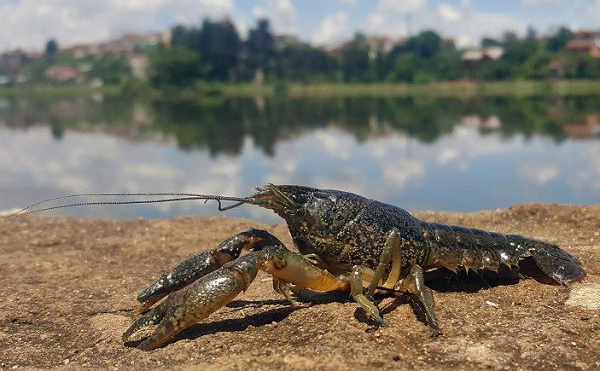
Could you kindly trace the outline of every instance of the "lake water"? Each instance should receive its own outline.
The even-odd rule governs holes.
[[[109,192],[179,191],[243,196],[251,193],[253,187],[269,183],[289,183],[348,190],[414,211],[424,210],[473,211],[503,207],[519,203],[600,203],[600,97],[498,98],[465,100],[422,98],[243,99],[147,100],[93,96],[85,98],[44,100],[0,99],[0,210],[22,207],[41,199],[74,193]],[[215,203],[188,202],[162,204],[79,208],[64,210],[64,214],[118,219],[139,217],[162,218],[191,214],[202,215],[218,213]],[[269,211],[245,206],[226,213],[231,216],[245,217],[267,222],[277,222],[278,218]]]

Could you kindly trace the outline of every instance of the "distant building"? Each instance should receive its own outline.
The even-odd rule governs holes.
[[[563,125],[563,129],[569,138],[583,139],[596,138],[600,135],[600,118],[598,115],[590,114],[585,117],[585,122],[580,122],[568,123]]]
[[[399,41],[386,36],[367,36],[366,38],[370,51],[381,51],[387,53],[389,53],[396,44]]]
[[[171,43],[171,36],[169,31],[164,33],[138,34],[126,34],[116,39],[94,44],[81,44],[63,48],[62,51],[73,55],[78,58],[82,58],[86,56],[121,55],[125,55],[136,52],[140,48],[151,46],[163,45],[168,48]]]
[[[556,58],[556,59],[551,60],[548,65],[549,70],[552,77],[556,77],[561,78],[565,76],[566,68],[566,62],[560,58]]]
[[[274,38],[274,44],[276,49],[282,49],[289,46],[298,46],[302,44],[302,43],[298,37],[294,35],[275,35]]]
[[[149,60],[148,56],[144,54],[140,54],[136,53],[137,54],[132,54],[128,55],[127,59],[133,76],[139,79],[145,80],[148,78],[148,74]]]
[[[494,61],[500,59],[504,54],[504,49],[501,47],[489,47],[491,48],[478,49],[470,50],[466,51],[462,54],[461,59],[464,63],[468,65],[472,64],[476,64],[486,60],[490,60]]]
[[[585,53],[592,57],[596,58],[600,58],[600,31],[596,30],[581,30],[573,32],[573,38],[566,44],[565,49],[572,53]]]
[[[76,69],[68,66],[60,65],[54,65],[56,66],[49,67],[46,71],[46,76],[50,79],[57,82],[81,82],[83,78],[83,73]]]
[[[339,43],[326,49],[326,53],[331,57],[338,58],[342,57],[343,54],[346,49],[350,43],[350,42],[346,41],[345,42]]]
[[[28,60],[28,56],[24,51],[20,50],[15,50],[13,51],[7,52],[0,55],[0,71],[7,73],[15,73],[21,70]]]
[[[367,36],[365,37],[368,48],[369,59],[374,59],[378,53],[382,52],[384,53],[388,53],[392,50],[394,46],[405,41],[404,39],[400,40],[391,38],[386,36]],[[333,57],[341,57],[346,48],[351,44],[351,41],[347,41],[338,44],[327,49],[327,54]]]

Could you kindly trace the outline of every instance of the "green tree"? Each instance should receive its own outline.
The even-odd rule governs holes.
[[[600,78],[600,60],[596,58],[589,57],[588,55],[572,55],[567,58],[566,77],[571,78],[576,78],[580,79],[585,78]]]
[[[506,80],[514,77],[514,66],[510,63],[502,59],[494,61],[483,61],[476,69],[473,76],[478,79],[483,80]]]
[[[238,79],[237,72],[239,66],[241,49],[242,43],[238,33],[233,23],[227,19],[216,22],[205,18],[200,28],[179,25],[171,29],[172,37],[172,45],[178,47],[182,47],[195,52],[202,56],[203,61],[211,68],[206,74],[206,78],[213,80],[229,81]]]
[[[525,62],[532,54],[536,53],[539,48],[539,43],[534,39],[529,38],[521,39],[513,39],[510,33],[505,36],[504,46],[503,44],[504,50],[505,51],[502,59],[513,65],[519,65]]]
[[[547,49],[553,52],[556,52],[564,48],[567,43],[573,38],[572,32],[567,28],[561,27],[556,33],[547,39],[546,45]]]
[[[370,65],[369,48],[366,38],[363,34],[358,33],[351,42],[348,43],[344,49],[342,55],[342,72],[344,81],[365,82],[369,80],[368,73]]]
[[[464,69],[461,57],[461,53],[455,50],[446,50],[437,54],[432,60],[430,68],[431,72],[436,76],[436,79],[446,81],[460,79],[464,74]]]
[[[272,67],[272,64],[275,57],[275,42],[274,37],[270,29],[270,25],[268,19],[261,19],[257,21],[257,26],[249,31],[247,43],[248,58],[247,61],[248,66],[252,72],[259,70],[266,72]]]
[[[170,49],[157,52],[151,59],[151,67],[150,80],[152,84],[158,87],[174,86],[177,87],[190,87],[195,81],[201,77],[206,68],[202,66],[199,54],[189,49],[182,46],[175,46]]]
[[[211,68],[208,74],[209,79],[226,80],[236,80],[235,71],[238,65],[241,51],[241,41],[235,27],[231,21],[225,20],[218,22],[213,22],[207,19],[203,23],[198,35],[198,45],[197,50]],[[194,40],[191,45],[194,46],[195,42]]]
[[[550,73],[549,64],[552,59],[552,54],[545,50],[541,49],[536,52],[537,53],[531,55],[521,67],[522,74],[525,78],[532,79],[540,79],[548,77]]]
[[[430,58],[439,52],[442,48],[442,40],[440,36],[434,31],[424,31],[415,36],[411,37],[407,40],[406,45],[406,51],[415,53],[422,58]]]
[[[287,80],[308,82],[318,80],[324,80],[333,78],[333,74],[335,70],[335,61],[331,58],[320,48],[316,48],[306,44],[300,44],[296,45],[290,45],[286,46],[277,52],[275,60],[276,64],[276,75],[278,79]]]
[[[118,84],[124,81],[131,76],[131,71],[130,66],[126,58],[119,56],[106,55],[92,61],[91,65],[91,69],[87,76],[90,78],[98,78],[107,84]]]
[[[411,53],[407,54],[404,54],[397,58],[394,67],[390,73],[388,77],[389,80],[395,82],[413,82],[416,74],[419,70],[420,63],[419,58],[415,54]]]
[[[487,37],[484,37],[481,41],[481,47],[484,48],[495,47],[500,46],[503,44],[501,42],[495,39]]]
[[[45,56],[48,63],[52,63],[54,60],[59,50],[57,42],[53,39],[51,39],[46,43],[45,52]]]

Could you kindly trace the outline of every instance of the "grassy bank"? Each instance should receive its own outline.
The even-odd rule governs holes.
[[[55,98],[66,97],[75,97],[94,94],[98,93],[108,95],[115,95],[122,94],[123,90],[120,86],[106,86],[95,88],[82,85],[41,85],[39,86],[30,86],[4,87],[0,88],[0,97],[9,98],[13,97],[17,98],[28,97]]]
[[[388,84],[384,83],[364,84],[329,83],[315,84],[275,84],[258,88],[248,84],[225,85],[212,86],[213,91],[218,89],[220,95],[231,96],[275,95],[287,94],[292,97],[394,97],[421,96],[450,97],[511,96],[578,95],[600,95],[600,80],[556,80],[554,81],[520,81],[498,82],[472,82],[468,81],[452,82],[439,82],[428,84]]]
[[[177,89],[159,90],[148,87],[133,89],[129,86],[105,86],[98,88],[76,85],[53,85],[0,88],[0,97],[73,97],[98,93],[109,95],[117,95],[124,94],[146,96],[179,96],[186,97],[209,96],[245,97],[262,96],[317,97],[397,97],[422,96],[472,98],[470,97],[519,96],[576,95],[600,95],[600,80],[568,80],[534,81],[517,80],[502,82],[478,82],[468,81],[446,82],[436,82],[428,84],[401,84],[375,83],[369,84],[335,83],[302,84],[281,82],[258,87],[250,83],[229,84],[223,83],[199,83],[193,88],[183,90]]]

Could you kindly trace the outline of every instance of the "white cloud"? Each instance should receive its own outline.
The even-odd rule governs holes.
[[[57,0],[50,2],[43,0],[21,0],[19,1],[0,1],[0,13],[3,19],[2,31],[0,35],[0,51],[12,48],[21,47],[28,49],[43,49],[48,38],[57,38],[60,45],[104,40],[126,32],[148,32],[170,27],[173,23],[197,23],[204,17],[219,18],[233,13],[233,0],[97,0],[91,1],[69,0]]]
[[[597,0],[593,1],[587,2],[583,5],[578,4],[578,5],[581,9],[581,13],[584,14],[588,15],[589,18],[596,22],[600,21],[600,0]],[[580,28],[575,25],[576,26],[572,28]]]
[[[557,178],[558,178],[560,172],[558,166],[554,164],[550,163],[526,163],[519,166],[519,176],[523,179],[531,183],[538,185],[543,185]]]
[[[406,16],[409,14],[413,14],[424,9],[428,0],[380,0],[375,10],[367,19],[367,31],[378,34],[385,34],[404,35],[409,33]]]
[[[467,0],[462,1],[457,5],[450,5],[450,3],[442,3],[434,10],[428,8],[425,0],[396,1],[388,0],[381,0],[373,13],[368,18],[366,32],[394,36],[404,36],[427,29],[432,29],[445,36],[453,37],[459,47],[475,46],[483,36],[498,37],[508,29],[520,33],[524,33],[528,22],[512,14],[486,13],[479,10]]]
[[[544,5],[561,3],[564,0],[523,0],[523,3],[526,5]]]
[[[276,32],[283,33],[296,33],[298,28],[297,23],[297,13],[295,8],[290,0],[263,0],[264,6],[258,6],[253,9],[253,14],[255,18],[268,18]]]
[[[376,12],[386,14],[392,13],[399,14],[404,14],[413,12],[418,11],[424,8],[428,0],[380,0],[377,7]]]
[[[348,15],[345,12],[341,11],[336,14],[324,17],[318,30],[313,37],[313,42],[320,45],[324,45],[331,44],[343,38],[347,37],[351,32]]]
[[[456,22],[460,20],[461,20],[462,16],[461,12],[457,9],[446,3],[441,3],[443,4],[440,4],[437,10],[438,14],[442,20],[442,21],[449,22]]]

